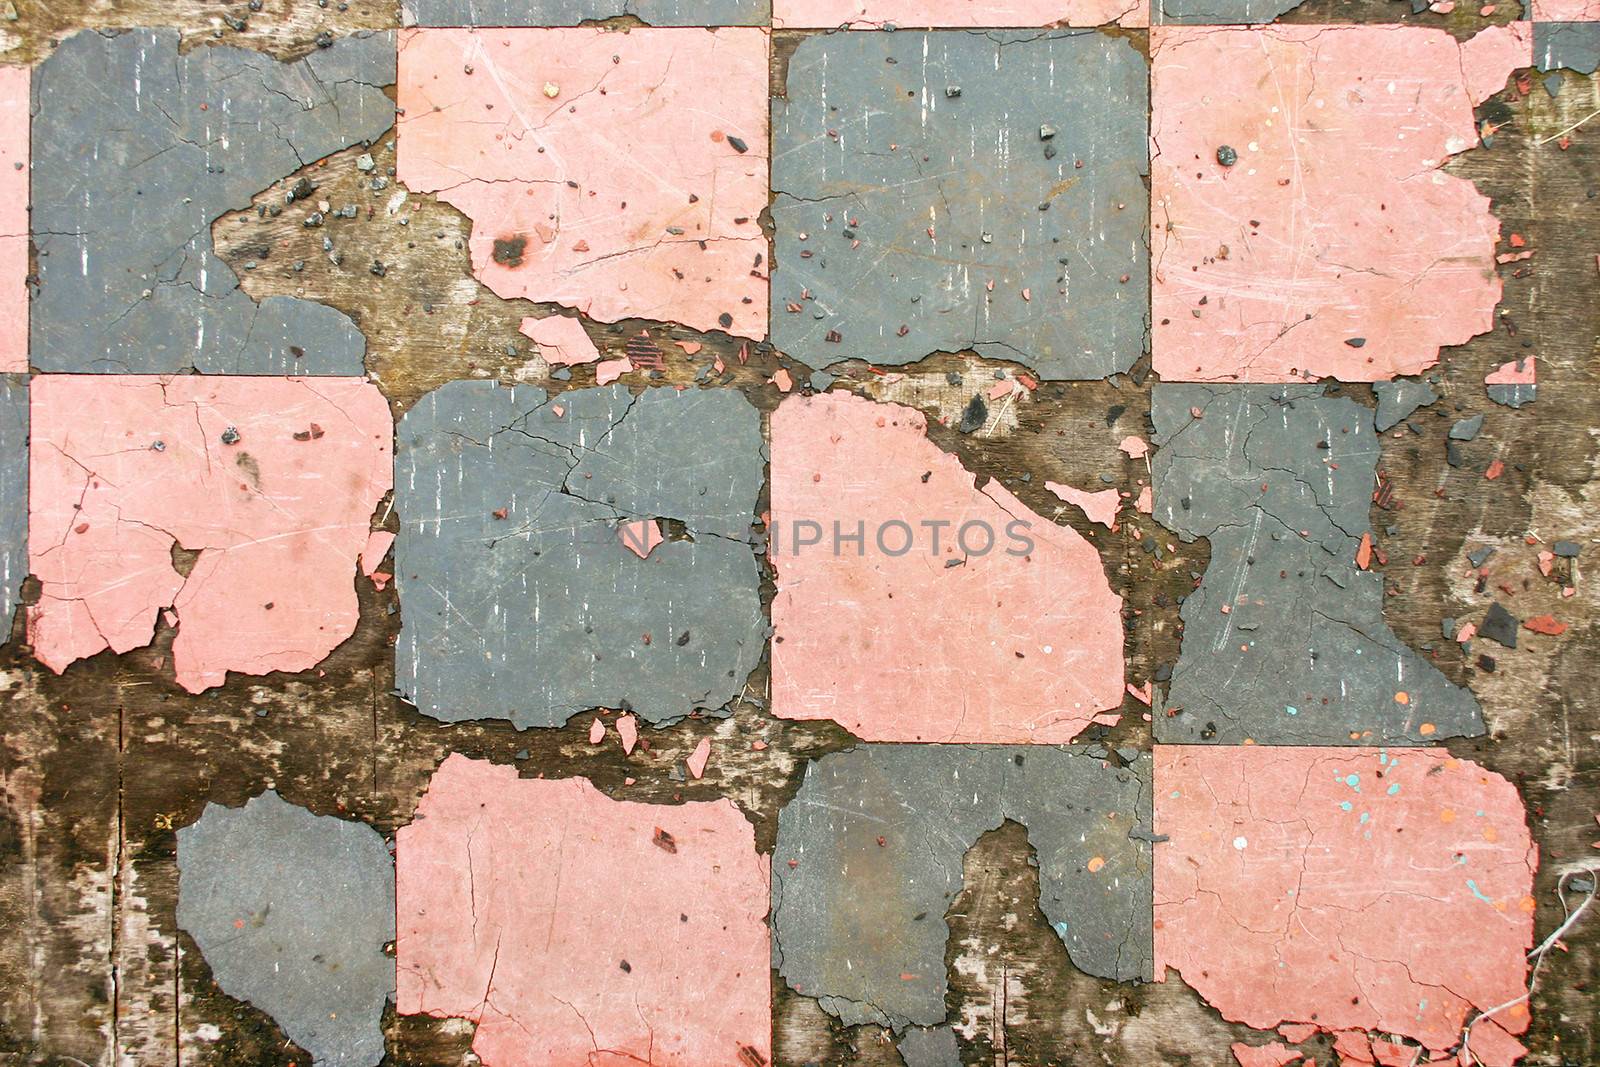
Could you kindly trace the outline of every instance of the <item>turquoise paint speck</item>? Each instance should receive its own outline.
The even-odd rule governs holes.
[[[1477,885],[1474,879],[1467,879],[1466,884],[1469,889],[1477,899],[1486,903],[1493,903],[1492,899],[1483,894]]]
[[[1291,716],[1298,716],[1298,709],[1293,706],[1286,706],[1285,709],[1286,713]]]
[[[1348,801],[1344,801],[1339,804],[1342,811],[1349,812],[1353,810],[1353,804]]]
[[[1053,924],[1053,928],[1060,938],[1061,937],[1064,941],[1067,937],[1068,925],[1067,921],[1059,921]]]
[[[1360,816],[1359,823],[1364,824],[1370,821],[1370,813],[1364,811]]]
[[[1401,787],[1399,783],[1392,783],[1387,790],[1387,794],[1391,796],[1397,795],[1401,791]]]

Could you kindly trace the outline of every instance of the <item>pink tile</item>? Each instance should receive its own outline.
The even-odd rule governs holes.
[[[988,4],[964,0],[785,0],[773,0],[773,24],[775,28],[833,28],[847,25],[857,28],[875,28],[889,23],[901,28],[1095,26],[1113,23],[1141,27],[1149,25],[1149,0],[999,0]]]
[[[30,68],[4,65],[0,70],[0,372],[26,373],[28,369],[28,296],[25,279],[29,271],[30,123]]]
[[[309,669],[354,631],[358,613],[354,580],[374,509],[392,484],[392,422],[385,399],[364,379],[181,376],[43,376],[32,380],[29,539],[31,570],[41,583],[40,601],[27,609],[28,635],[36,656],[55,672],[107,648],[119,653],[150,643],[158,613],[169,606],[178,618],[172,663],[178,683],[193,693],[223,683],[227,670],[253,675]],[[186,578],[174,546],[198,553]]]
[[[584,779],[522,780],[514,768],[451,755],[440,767],[411,824],[398,830],[396,843],[398,1012],[468,1019],[477,1026],[472,1049],[487,1067],[567,1067],[648,1062],[663,1067],[746,1067],[770,1063],[769,861],[756,852],[753,827],[729,800],[662,805],[612,801]]]
[[[1155,830],[1170,839],[1155,845],[1155,969],[1160,980],[1169,966],[1225,1017],[1264,1030],[1288,1023],[1311,1023],[1330,1033],[1356,1030],[1405,1036],[1437,1051],[1455,1047],[1468,1020],[1524,994],[1533,932],[1533,877],[1537,862],[1516,788],[1498,775],[1442,750],[1157,746],[1155,752]],[[1522,1050],[1514,1037],[1529,1025],[1526,1004],[1517,1003],[1472,1026],[1472,1050],[1485,1065],[1510,1064]]]
[[[563,28],[494,30],[440,29],[401,31],[399,59],[398,175],[411,190],[436,194],[473,220],[470,250],[474,273],[501,297],[560,303],[606,323],[631,318],[663,320],[760,340],[768,328],[766,241],[757,220],[768,200],[768,34],[758,28],[608,30]]]
[[[1600,0],[1532,0],[1532,19],[1538,22],[1559,22],[1600,21]]]
[[[1325,376],[1369,382],[1421,371],[1437,362],[1440,349],[1490,330],[1501,287],[1493,259],[1500,226],[1471,182],[1441,170],[1450,157],[1478,144],[1472,106],[1503,88],[1512,70],[1532,64],[1528,25],[1490,28],[1460,45],[1443,30],[1390,26],[1158,27],[1152,30],[1153,353],[1155,370],[1166,380],[1276,382]],[[1238,155],[1232,167],[1218,161],[1224,147]]]
[[[974,475],[927,438],[924,416],[912,408],[834,392],[786,399],[772,416],[772,560],[777,570],[772,677],[773,713],[791,719],[833,719],[866,741],[1065,743],[1088,726],[1098,711],[1121,706],[1123,690],[1121,599],[1111,591],[1099,553],[1077,532],[1036,515],[994,480],[977,489]],[[863,533],[861,551],[842,537],[835,552],[834,523],[845,537]],[[815,529],[822,543],[800,545]]]

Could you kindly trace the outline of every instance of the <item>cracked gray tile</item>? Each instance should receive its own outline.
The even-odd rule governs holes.
[[[766,458],[758,413],[740,393],[723,390],[648,389],[633,397],[623,385],[570,391],[552,399],[540,388],[458,380],[423,397],[397,427],[395,508],[401,519],[395,559],[403,622],[395,652],[400,694],[426,714],[448,721],[506,717],[519,727],[554,726],[589,708],[629,708],[653,724],[671,723],[697,709],[716,711],[737,694],[764,651],[766,635],[751,529]],[[625,543],[621,526],[655,520],[667,538],[644,555]]]
[[[1593,74],[1600,65],[1600,22],[1535,22],[1534,27],[1534,57],[1539,69],[1543,71],[1565,69],[1585,74]]]
[[[1152,978],[1151,843],[1136,831],[1152,829],[1149,754],[1135,754],[1130,766],[1113,766],[1106,750],[1081,747],[871,744],[811,762],[797,796],[781,810],[773,867],[773,962],[792,989],[816,998],[822,1008],[848,1025],[874,1023],[893,1028],[936,1027],[945,1022],[947,910],[963,884],[962,857],[981,835],[1010,819],[1025,826],[1038,857],[1041,909],[1080,970],[1118,982]]]
[[[9,637],[23,581],[29,572],[28,543],[29,420],[28,379],[26,375],[3,375],[3,389],[0,393],[0,641]]]
[[[30,323],[31,360],[42,372],[165,373],[190,369],[213,374],[362,374],[365,338],[348,316],[326,305],[286,296],[253,301],[212,247],[211,223],[223,214],[248,207],[254,195],[320,157],[375,139],[394,124],[394,105],[382,89],[395,80],[395,39],[393,33],[359,33],[289,64],[252,51],[211,44],[180,53],[175,30],[134,30],[116,33],[82,31],[64,41],[37,69],[32,89],[33,228],[39,281]]]
[[[1154,715],[1157,741],[1326,745],[1413,745],[1484,732],[1478,701],[1399,640],[1384,623],[1382,577],[1355,565],[1361,536],[1368,532],[1376,465],[1380,454],[1370,411],[1350,400],[1324,396],[1323,386],[1219,386],[1158,384],[1153,392],[1155,518],[1187,542],[1207,537],[1212,555],[1203,578],[1182,605],[1183,642],[1165,705],[1167,713]]]
[[[1148,63],[1125,39],[1093,31],[1007,32],[833,33],[805,38],[790,59],[785,98],[773,102],[774,267],[771,279],[772,339],[777,348],[816,369],[854,357],[885,365],[911,363],[933,352],[972,349],[987,357],[1019,360],[1052,379],[1093,379],[1129,369],[1147,347]]]
[[[380,834],[364,823],[313,814],[266,791],[237,810],[209,803],[198,822],[177,830],[179,882],[176,922],[194,939],[223,992],[265,1011],[321,1067],[376,1067],[385,1054],[382,1013],[395,988],[395,964],[384,948],[395,936],[394,862]]]

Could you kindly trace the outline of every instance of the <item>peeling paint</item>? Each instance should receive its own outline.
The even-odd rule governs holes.
[[[1450,157],[1478,144],[1473,107],[1504,87],[1512,70],[1532,65],[1528,24],[1489,28],[1462,44],[1442,30],[1393,26],[1275,26],[1268,29],[1158,28],[1152,30],[1153,361],[1165,381],[1283,382],[1329,376],[1348,381],[1373,381],[1420,372],[1438,361],[1439,350],[1490,330],[1502,287],[1493,260],[1500,224],[1471,182],[1441,170]]]
[[[1533,943],[1533,878],[1538,859],[1516,788],[1502,777],[1444,751],[1428,750],[1157,746],[1154,757],[1156,830],[1170,840],[1158,845],[1155,860],[1155,958],[1158,977],[1171,967],[1225,1017],[1265,1031],[1286,1022],[1313,1024],[1323,1032],[1366,1031],[1411,1037],[1436,1053],[1456,1049],[1469,1022],[1493,1008],[1501,1009],[1471,1025],[1471,1055],[1488,1067],[1510,1064],[1523,1052],[1514,1035],[1526,1030],[1527,952]]]
[[[605,323],[630,318],[663,320],[758,340],[767,334],[766,242],[758,219],[767,204],[767,33],[761,29],[636,29],[628,33],[575,29],[441,29],[402,31],[400,49],[398,175],[410,190],[435,194],[474,221],[469,246],[474,274],[500,297],[559,303]]]
[[[1412,745],[1484,732],[1478,702],[1396,638],[1383,621],[1383,578],[1355,564],[1367,526],[1379,451],[1370,411],[1347,399],[1324,397],[1322,386],[1219,386],[1162,384],[1153,392],[1155,517],[1185,541],[1208,537],[1212,555],[1201,582],[1182,604],[1183,642],[1164,712],[1155,714],[1155,737],[1168,742]]]
[[[1011,819],[1025,826],[1039,859],[1040,907],[1077,966],[1089,974],[1119,982],[1151,978],[1150,842],[1130,833],[1150,821],[1149,756],[1131,753],[1125,767],[1083,748],[903,745],[868,745],[811,762],[800,790],[780,814],[773,870],[773,962],[787,983],[848,1025],[870,1022],[896,1029],[939,1026],[946,1019],[945,912],[962,886],[962,856],[982,834]]]
[[[921,3],[914,0],[773,0],[772,24],[777,29],[830,29],[845,26],[868,29],[892,26],[898,28],[989,27],[1040,27],[1053,26],[1092,27],[1111,23],[1139,28],[1149,24],[1149,0],[1001,0],[981,6],[964,0],[935,0]]]
[[[385,1054],[382,1014],[395,989],[396,967],[384,948],[395,936],[394,863],[380,834],[363,823],[312,814],[268,790],[236,810],[209,803],[197,823],[178,829],[178,925],[193,937],[222,990],[267,1012],[294,1043],[312,1055],[316,1067],[376,1067]]]
[[[765,458],[758,412],[737,391],[650,389],[635,397],[622,386],[567,391],[555,403],[539,388],[457,381],[424,396],[398,425],[395,508],[401,519],[395,570],[404,612],[396,650],[397,684],[403,697],[428,715],[447,721],[505,717],[520,727],[557,725],[590,708],[626,708],[658,726],[698,709],[716,710],[738,693],[763,652],[765,631],[751,531]],[[684,531],[641,554],[624,535],[628,523],[669,519]]]
[[[112,34],[83,31],[67,39],[38,67],[33,87],[32,157],[35,173],[73,178],[34,182],[33,228],[40,284],[31,319],[31,359],[42,371],[152,374],[195,369],[208,374],[361,374],[366,340],[350,318],[326,305],[287,296],[255,302],[239,288],[238,276],[213,251],[210,225],[226,212],[247,208],[262,189],[335,151],[375,139],[394,124],[394,105],[382,89],[395,81],[395,40],[391,33],[361,34],[339,40],[293,63],[281,63],[261,53],[217,45],[181,52],[176,30],[138,30]]]
[[[756,851],[753,827],[728,799],[670,806],[613,801],[583,778],[520,781],[515,769],[452,754],[439,768],[413,822],[397,831],[398,1012],[467,1018],[477,1025],[472,1049],[487,1067],[586,1067],[598,1063],[646,1062],[663,1067],[754,1067],[771,1062],[767,915],[769,891],[768,860]]]
[[[175,680],[190,693],[221,685],[228,671],[253,675],[310,669],[354,632],[358,614],[354,580],[374,509],[391,487],[392,424],[385,399],[364,379],[181,376],[41,375],[32,380],[29,533],[30,568],[41,584],[40,600],[27,610],[29,640],[38,659],[56,673],[107,648],[119,654],[150,643],[158,615],[168,607],[179,619],[172,649]]]
[[[770,21],[770,0],[404,0],[403,8],[410,24],[433,27],[563,27],[620,17],[635,17],[648,26],[671,27],[761,26]]]
[[[1099,553],[1077,532],[1042,519],[993,479],[977,488],[975,476],[927,438],[924,416],[912,409],[835,392],[786,399],[772,417],[771,559],[777,571],[772,676],[773,713],[786,719],[832,718],[863,740],[1063,743],[1088,727],[1096,712],[1120,706],[1123,693],[1121,599],[1111,591]]]
[[[1146,347],[1147,63],[1127,40],[1093,32],[985,33],[947,31],[831,34],[804,38],[789,63],[786,96],[773,101],[774,272],[772,290],[772,340],[781,351],[815,368],[852,358],[893,365],[913,362],[932,352],[972,349],[984,357],[1021,360],[1048,378],[1093,379],[1130,368]]]

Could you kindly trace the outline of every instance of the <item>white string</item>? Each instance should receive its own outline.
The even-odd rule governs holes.
[[[1463,1030],[1461,1048],[1475,1066],[1481,1063],[1470,1050],[1470,1035],[1473,1025],[1499,1012],[1529,1000],[1535,988],[1545,955],[1565,933],[1573,927],[1595,899],[1599,876],[1593,868],[1578,868],[1563,873],[1558,881],[1557,893],[1566,916],[1563,922],[1539,945],[1527,955],[1535,962],[1526,991],[1518,997],[1480,1013],[1467,1023]],[[1568,880],[1579,874],[1588,875],[1589,884],[1584,901],[1574,910],[1569,910],[1565,893]]]

